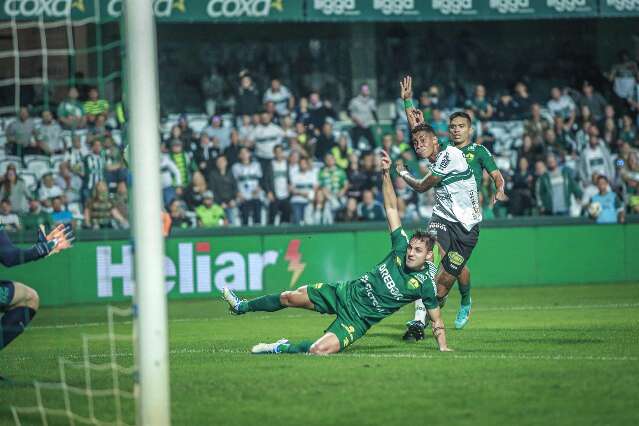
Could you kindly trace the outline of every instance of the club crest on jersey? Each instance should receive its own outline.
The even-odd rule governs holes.
[[[466,157],[467,162],[471,162],[474,158],[474,154],[469,152],[465,154],[465,159]]]
[[[452,264],[456,266],[460,266],[464,261],[464,257],[459,254],[459,253],[455,251],[452,251],[448,253],[448,255],[449,259]]]
[[[313,288],[317,289],[321,289],[324,284],[322,283],[317,283],[313,285]]]
[[[419,288],[420,284],[418,280],[416,278],[412,278],[408,280],[407,284],[408,288],[413,289],[413,290]]]

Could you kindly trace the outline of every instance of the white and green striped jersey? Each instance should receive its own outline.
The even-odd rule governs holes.
[[[471,169],[468,164],[461,150],[452,146],[448,146],[437,155],[435,162],[431,169],[431,174],[442,178],[441,182],[434,188],[435,194],[435,203],[433,214],[452,222],[460,222],[469,232],[474,226],[482,221],[477,185]]]

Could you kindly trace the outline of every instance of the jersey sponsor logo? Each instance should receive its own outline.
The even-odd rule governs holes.
[[[524,13],[529,13],[534,12],[534,9],[530,8],[530,0],[490,0],[489,7],[496,10],[501,14]]]
[[[352,342],[354,338],[355,328],[355,327],[351,325],[347,325],[343,323],[340,323],[340,326],[345,330],[348,335],[348,339]]]
[[[4,11],[7,16],[15,18],[20,17],[37,17],[41,16],[51,18],[64,18],[70,16],[73,9],[84,12],[85,8],[84,0],[6,0],[4,3]]]
[[[374,0],[373,5],[374,10],[380,10],[383,15],[414,15],[419,13],[415,8],[415,0]]]
[[[323,287],[324,283],[317,283],[313,285],[313,288],[316,289],[321,289]]]
[[[432,0],[432,8],[440,12],[445,15],[477,14],[477,11],[473,7],[473,0]]]
[[[587,5],[587,0],[547,0],[547,6],[554,9],[558,12],[573,12],[577,11],[582,12],[587,11],[591,11],[593,8]]]
[[[452,265],[459,266],[465,261],[464,257],[459,254],[459,253],[455,251],[452,251],[447,254]]]
[[[360,11],[356,10],[356,0],[313,0],[313,8],[320,11],[326,15],[359,15]]]
[[[226,251],[216,251],[214,245],[207,241],[187,242],[177,244],[177,250],[173,250],[164,259],[165,291],[183,295],[192,294],[208,294],[220,290],[225,286],[235,291],[264,291],[264,273],[278,263],[282,249],[252,252]],[[115,254],[112,245],[99,245],[96,249],[97,298],[110,298],[116,296],[132,296],[134,292],[133,259],[133,250],[131,245],[113,245],[120,248],[120,253]],[[122,286],[122,291],[113,291],[116,283]]]
[[[606,2],[607,6],[612,7],[616,10],[620,12],[625,11],[639,11],[639,0],[607,0]]]
[[[370,301],[374,309],[379,313],[386,314],[386,310],[381,307],[380,303],[375,294],[372,286],[369,280],[368,274],[364,274],[359,280],[365,284],[365,288],[366,294]]]
[[[433,231],[440,230],[444,232],[447,232],[447,228],[445,224],[438,222],[431,222],[429,225],[429,233],[432,233]]]
[[[399,301],[403,296],[393,279],[388,270],[386,264],[381,264],[378,269],[381,275],[382,280],[389,291],[394,298]]]
[[[442,158],[439,163],[438,168],[442,170],[446,168],[450,163],[450,157],[448,152],[445,152]]]
[[[417,279],[413,277],[408,280],[407,285],[409,288],[414,290],[420,287],[420,283]]]

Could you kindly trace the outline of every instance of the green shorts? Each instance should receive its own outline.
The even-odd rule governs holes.
[[[317,312],[324,314],[333,314],[338,316],[324,332],[330,332],[336,335],[340,343],[340,350],[343,350],[366,333],[370,327],[361,320],[354,307],[350,306],[347,289],[349,282],[339,282],[337,283],[318,283],[307,286],[307,293],[310,300],[314,305]]]

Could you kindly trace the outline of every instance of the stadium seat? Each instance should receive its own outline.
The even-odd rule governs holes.
[[[19,176],[24,181],[26,186],[29,191],[33,192],[36,190],[37,186],[39,180],[35,173],[34,173],[27,171],[22,171]]]
[[[23,169],[22,168],[22,163],[20,157],[8,156],[1,160],[0,161],[0,176],[3,176],[5,174],[7,167],[11,164],[15,165],[18,172]]]
[[[59,170],[59,165],[66,160],[64,155],[55,155],[50,158],[50,162],[52,170],[56,172],[60,171]]]
[[[204,117],[205,118],[199,117],[197,117],[190,121],[189,124],[193,131],[198,134],[205,128],[208,126],[208,120]]]
[[[34,173],[39,179],[46,173],[51,172],[51,165],[49,157],[40,158],[42,157],[34,158],[38,156],[30,156],[25,158],[26,167],[28,171]]]

